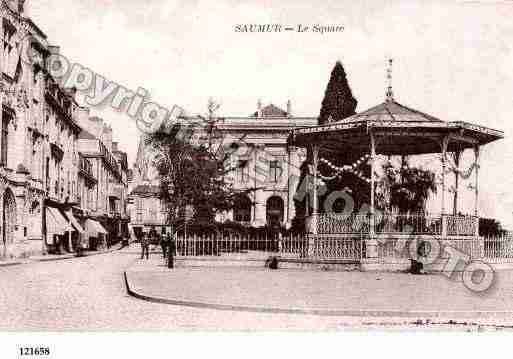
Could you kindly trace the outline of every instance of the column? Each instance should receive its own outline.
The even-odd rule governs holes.
[[[300,171],[300,162],[296,147],[290,146],[288,149],[289,154],[288,173],[288,215],[287,222],[290,226],[296,214],[295,212],[294,195],[295,197],[297,187],[298,187],[301,174]]]
[[[449,137],[447,136],[442,139],[442,160],[441,158],[442,166],[442,191],[441,206],[442,228],[442,239],[445,239],[447,236],[447,227],[446,204],[446,189],[445,182],[447,163],[446,164],[447,149],[449,141]]]
[[[375,186],[376,156],[376,139],[374,134],[370,131],[370,151],[371,159],[370,157],[371,165],[371,200],[370,213],[369,234],[366,240],[366,249],[365,258],[367,262],[375,262],[378,258],[378,243],[376,238],[375,227]]]
[[[318,232],[318,217],[319,213],[318,208],[318,161],[319,147],[316,145],[312,145],[312,154],[313,176],[313,180],[312,203],[312,219],[311,223],[312,227],[312,233],[317,234]]]
[[[476,237],[479,237],[479,179],[480,159],[479,161],[480,153],[480,149],[479,145],[474,146],[475,163],[474,167],[475,175],[475,186],[474,190],[475,192],[474,213],[476,224],[476,234],[475,232]]]
[[[453,200],[453,215],[458,215],[458,198],[459,180],[459,176],[460,178],[459,172],[455,171],[455,190]],[[455,154],[455,165],[457,169],[458,171],[460,166],[461,151],[456,151]]]
[[[308,156],[312,163],[312,170],[313,180],[311,184],[309,180],[307,183],[307,200],[306,204],[308,209],[309,203],[311,200],[312,204],[312,212],[306,221],[305,226],[309,234],[308,237],[308,256],[315,257],[315,236],[318,232],[318,177],[318,162],[319,148],[317,145],[313,145],[309,148],[312,157]],[[310,185],[314,185],[312,191],[310,189]]]
[[[363,271],[376,271],[382,269],[379,261],[378,246],[379,245],[376,237],[375,228],[375,184],[376,150],[376,139],[374,134],[370,130],[369,136],[370,136],[371,174],[371,196],[369,232],[363,239],[365,242],[365,252],[360,265],[360,269]]]
[[[371,207],[370,212],[371,210],[370,217],[370,235],[373,236],[375,235],[375,171],[376,153],[376,149],[375,138],[372,132],[370,134],[370,141],[371,149],[370,147],[371,157]]]

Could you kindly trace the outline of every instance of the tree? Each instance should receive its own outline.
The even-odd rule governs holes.
[[[425,209],[426,203],[430,195],[436,193],[437,189],[436,182],[436,177],[434,173],[428,170],[411,166],[405,158],[403,158],[400,168],[394,167],[390,160],[383,165],[383,174],[378,183],[379,189],[377,199],[378,206],[387,211],[397,210],[400,214],[411,214],[424,213]]]
[[[224,177],[226,170],[224,166],[226,156],[220,156],[214,150],[214,146],[209,138],[214,134],[209,125],[199,128],[191,124],[170,124],[170,128],[162,127],[156,132],[148,136],[147,143],[151,145],[156,154],[154,164],[159,174],[161,194],[163,200],[167,207],[169,223],[178,223],[182,221],[188,208],[192,207],[194,211],[194,222],[213,223],[216,213],[232,209],[234,194],[231,185],[225,182]],[[191,137],[198,137],[192,142]]]
[[[491,237],[498,237],[504,235],[506,232],[502,227],[501,223],[498,220],[490,218],[479,218],[479,234],[480,236]]]
[[[323,124],[335,121],[339,121],[350,116],[354,115],[357,104],[357,100],[353,97],[352,92],[347,80],[345,71],[340,61],[337,61],[332,71],[325,93],[320,112],[319,120],[319,124]]]

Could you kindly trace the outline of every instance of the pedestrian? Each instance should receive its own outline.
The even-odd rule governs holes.
[[[141,255],[141,259],[145,259],[144,258],[145,255],[147,260],[149,259],[149,234],[147,233],[143,233],[141,240],[141,251],[142,249]]]
[[[168,237],[168,241],[167,239],[168,245],[168,268],[172,269],[173,267],[174,269],[174,257],[176,254],[176,247],[175,236],[174,234],[172,235],[168,233],[167,235]]]
[[[162,250],[163,256],[163,258],[166,258],[167,256],[167,250],[169,245],[168,242],[169,238],[167,234],[163,235],[162,235],[160,239],[160,245]]]

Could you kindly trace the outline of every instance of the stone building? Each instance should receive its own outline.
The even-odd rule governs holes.
[[[95,134],[94,138],[78,139],[88,133],[82,129],[80,123],[90,125],[89,110],[79,106],[75,100],[75,90],[65,89],[46,71],[47,58],[51,55],[59,52],[59,47],[50,45],[45,34],[24,12],[25,0],[12,1],[0,0],[0,12],[3,49],[0,53],[0,70],[2,74],[0,81],[1,122],[0,141],[0,259],[57,251],[73,251],[81,240],[106,229],[89,217],[102,219],[105,226],[110,229],[112,237],[116,237],[128,220],[125,208],[127,181],[126,155],[112,143],[112,130],[102,123],[100,133]],[[84,154],[80,153],[79,144],[82,140]]]
[[[1,118],[0,155],[0,209],[1,213],[0,234],[1,257],[6,258],[23,256],[44,251],[45,247],[43,242],[42,223],[44,200],[49,183],[44,160],[50,153],[46,116],[49,106],[46,97],[48,90],[46,79],[47,74],[44,68],[44,60],[50,53],[46,35],[28,18],[24,16],[24,1],[2,1],[0,8],[2,39],[3,44],[0,59],[0,66],[2,74],[0,85],[0,101],[2,105]],[[24,56],[30,51],[32,56],[29,61]]]
[[[295,210],[293,197],[299,183],[300,167],[306,158],[304,150],[289,146],[287,142],[291,130],[298,127],[309,127],[317,124],[317,117],[292,116],[291,102],[287,102],[287,111],[283,110],[272,104],[264,107],[259,102],[257,111],[246,117],[212,117],[210,121],[215,132],[215,141],[222,142],[224,147],[235,143],[239,149],[232,152],[227,161],[226,166],[229,170],[226,178],[240,194],[233,211],[218,214],[217,220],[221,222],[230,220],[254,227],[273,226],[290,227],[295,214]],[[160,227],[165,225],[166,218],[163,204],[159,198],[159,182],[152,164],[152,152],[144,143],[144,138],[141,138],[130,191],[131,205],[131,223],[134,228]],[[181,118],[185,122],[197,121],[197,118]]]
[[[232,169],[227,178],[233,185],[234,189],[241,193],[233,211],[218,218],[222,220],[234,220],[254,227],[271,226],[290,227],[295,211],[293,196],[299,183],[300,167],[306,158],[304,151],[288,145],[287,140],[292,129],[299,127],[307,127],[317,125],[317,117],[307,117],[293,116],[291,102],[288,101],[286,111],[272,104],[263,107],[259,101],[256,112],[246,117],[219,117],[215,119],[215,127],[221,136],[224,143],[238,143],[238,149],[231,153],[228,166]]]
[[[66,91],[48,75],[46,79],[45,97],[44,129],[46,139],[41,154],[33,147],[34,155],[33,159],[36,164],[43,164],[45,177],[45,198],[42,218],[44,218],[42,232],[49,250],[60,252],[61,250],[72,251],[76,248],[79,237],[84,231],[77,221],[72,212],[73,205],[77,200],[77,184],[79,168],[79,159],[77,145],[78,134],[82,131],[76,121],[78,106],[75,100],[74,90]],[[34,165],[32,173],[38,174],[38,169]],[[53,46],[52,51],[59,50]]]
[[[91,236],[100,239],[101,244],[103,239],[112,243],[122,236],[127,234],[128,215],[126,209],[127,185],[127,165],[126,154],[117,148],[117,143],[112,141],[112,128],[104,123],[103,119],[96,117],[90,117],[87,112],[80,117],[80,124],[83,128],[78,139],[78,149],[82,157],[88,161],[92,175],[96,179],[95,183],[89,182],[91,186],[84,191],[92,198],[87,208],[87,215],[89,223],[87,231],[91,232]],[[105,239],[102,235],[106,235]]]
[[[160,198],[160,190],[158,176],[152,164],[153,158],[153,153],[149,147],[145,142],[145,136],[140,137],[136,161],[132,170],[129,185],[129,202],[128,209],[130,216],[131,235],[140,236],[143,231],[147,231],[151,229],[162,231],[166,224],[166,215],[163,204]]]

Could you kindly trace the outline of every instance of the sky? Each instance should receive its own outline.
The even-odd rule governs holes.
[[[331,70],[337,60],[342,61],[360,112],[384,101],[386,86],[386,59],[394,58],[393,88],[396,101],[447,121],[465,121],[505,131],[505,139],[484,147],[481,154],[480,207],[482,215],[500,219],[506,227],[513,229],[513,100],[513,2],[445,1],[324,1],[301,1],[169,0],[27,0],[27,12],[48,36],[50,43],[61,46],[61,51],[70,61],[79,63],[130,89],[146,88],[153,100],[171,109],[173,105],[179,105],[191,114],[205,114],[208,97],[213,97],[222,104],[218,115],[247,115],[255,111],[258,99],[284,108],[290,98],[294,115],[317,116]],[[115,137],[134,163],[139,132],[132,120],[125,114],[102,108],[92,110],[112,125]],[[343,25],[345,31],[337,33],[238,33],[234,31],[236,24]],[[472,198],[468,194],[462,196],[463,205],[472,207]]]

